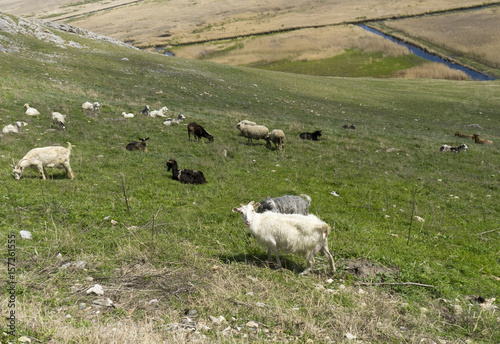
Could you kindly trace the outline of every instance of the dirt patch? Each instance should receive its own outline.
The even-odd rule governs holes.
[[[394,276],[399,272],[399,268],[393,268],[380,266],[373,263],[368,260],[364,259],[358,259],[356,260],[348,260],[345,265],[345,271],[350,274],[359,279],[364,280],[372,279],[376,277],[381,277],[390,275]]]

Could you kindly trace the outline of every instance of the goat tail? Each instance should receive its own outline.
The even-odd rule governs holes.
[[[311,197],[305,194],[300,194],[300,196],[306,200],[308,204],[309,206],[312,200]]]
[[[71,151],[72,147],[71,143],[69,142],[67,142],[68,146],[67,149]]]

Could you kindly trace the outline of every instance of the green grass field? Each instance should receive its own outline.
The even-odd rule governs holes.
[[[60,48],[32,37],[3,33],[2,45],[20,47],[18,53],[3,53],[0,62],[0,116],[2,126],[20,119],[29,124],[21,134],[3,134],[0,141],[1,167],[0,228],[3,238],[0,253],[7,258],[7,234],[16,233],[16,299],[17,333],[45,343],[98,343],[106,341],[142,343],[186,341],[186,333],[172,330],[170,324],[181,323],[187,309],[197,310],[197,324],[206,323],[210,329],[200,329],[189,338],[203,342],[344,342],[350,333],[363,342],[379,343],[426,342],[444,340],[448,343],[499,343],[498,313],[484,309],[468,297],[498,298],[500,290],[499,201],[499,81],[489,82],[315,77],[161,56],[59,33],[64,39],[79,42],[84,48]],[[302,257],[282,254],[284,269],[280,271],[266,265],[266,252],[247,234],[240,216],[231,212],[231,207],[272,196],[306,193],[312,197],[311,211],[332,226],[329,243],[337,265],[337,275],[328,276],[326,260],[318,256],[313,274],[304,278],[297,275],[307,264]],[[41,181],[36,170],[27,170],[21,180],[15,182],[10,165],[36,146],[64,145],[74,144],[71,159],[75,180],[66,179],[62,170],[48,168],[49,180]],[[267,149],[261,140],[252,146],[237,134],[236,123],[245,118],[286,132],[287,140],[284,153]],[[203,185],[184,185],[172,180],[164,161],[176,157],[180,168],[202,169],[209,183]],[[156,110],[166,105],[172,118],[181,113],[188,117],[182,125],[165,127],[160,119],[141,116],[124,120],[121,111],[138,113],[147,103]],[[197,121],[215,137],[214,143],[188,141],[186,122]],[[98,308],[86,290],[98,282],[116,307]],[[381,270],[360,280],[350,266],[369,261]],[[68,115],[67,130],[50,132],[52,110]],[[147,153],[125,151],[125,144],[140,137],[150,137]],[[80,106],[85,100],[102,104],[98,119],[85,116]],[[479,145],[454,136],[456,130],[495,141],[493,145]],[[470,148],[461,154],[439,152],[441,144],[457,145],[465,142]],[[322,129],[323,135],[318,142],[299,140],[299,132]],[[1,327],[6,327],[8,289],[3,287]],[[42,113],[34,119],[23,114],[26,102]],[[60,267],[81,260],[86,262],[85,269]],[[21,240],[19,230],[30,230],[33,240]],[[2,281],[8,281],[7,261],[2,259]],[[227,322],[218,325],[209,318],[223,315]],[[343,124],[355,124],[356,130],[342,129]],[[0,333],[2,343],[15,338]],[[248,321],[258,322],[259,327],[251,330]]]

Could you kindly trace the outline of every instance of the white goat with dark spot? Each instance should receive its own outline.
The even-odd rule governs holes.
[[[309,206],[311,202],[311,198],[307,195],[301,194],[302,197],[299,196],[287,195],[275,198],[269,198],[261,201],[260,205],[257,210],[258,213],[262,213],[266,211],[270,211],[278,213],[287,214],[297,214],[308,215],[309,211]]]
[[[246,205],[241,204],[240,208],[233,207],[232,211],[241,214],[243,221],[250,232],[256,239],[260,245],[267,249],[268,255],[268,259],[271,260],[271,251],[275,255],[278,267],[281,267],[281,262],[279,256],[279,250],[305,256],[308,263],[307,267],[300,275],[304,275],[310,271],[314,263],[314,257],[320,250],[327,257],[330,266],[331,272],[335,272],[335,266],[333,257],[328,249],[327,238],[331,228],[328,224],[322,221],[314,215],[286,214],[271,212],[258,213],[254,210],[260,205],[252,202]]]

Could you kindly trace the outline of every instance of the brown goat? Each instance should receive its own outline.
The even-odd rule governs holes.
[[[139,138],[140,142],[135,141],[131,141],[131,142],[127,144],[126,149],[130,151],[137,150],[141,151],[142,152],[147,152],[146,142],[149,138],[150,137],[146,138]]]
[[[480,139],[478,134],[474,134],[473,137],[473,138],[475,141],[475,143],[482,144],[493,144],[493,141],[484,139]]]
[[[474,135],[461,134],[458,130],[455,134],[455,136],[457,136],[461,138],[471,138],[472,140],[473,136]]]
[[[190,136],[192,133],[197,141],[203,137],[207,138],[210,142],[214,141],[214,140],[213,136],[208,133],[203,127],[195,122],[191,122],[187,125],[188,135],[189,141],[191,141]]]

